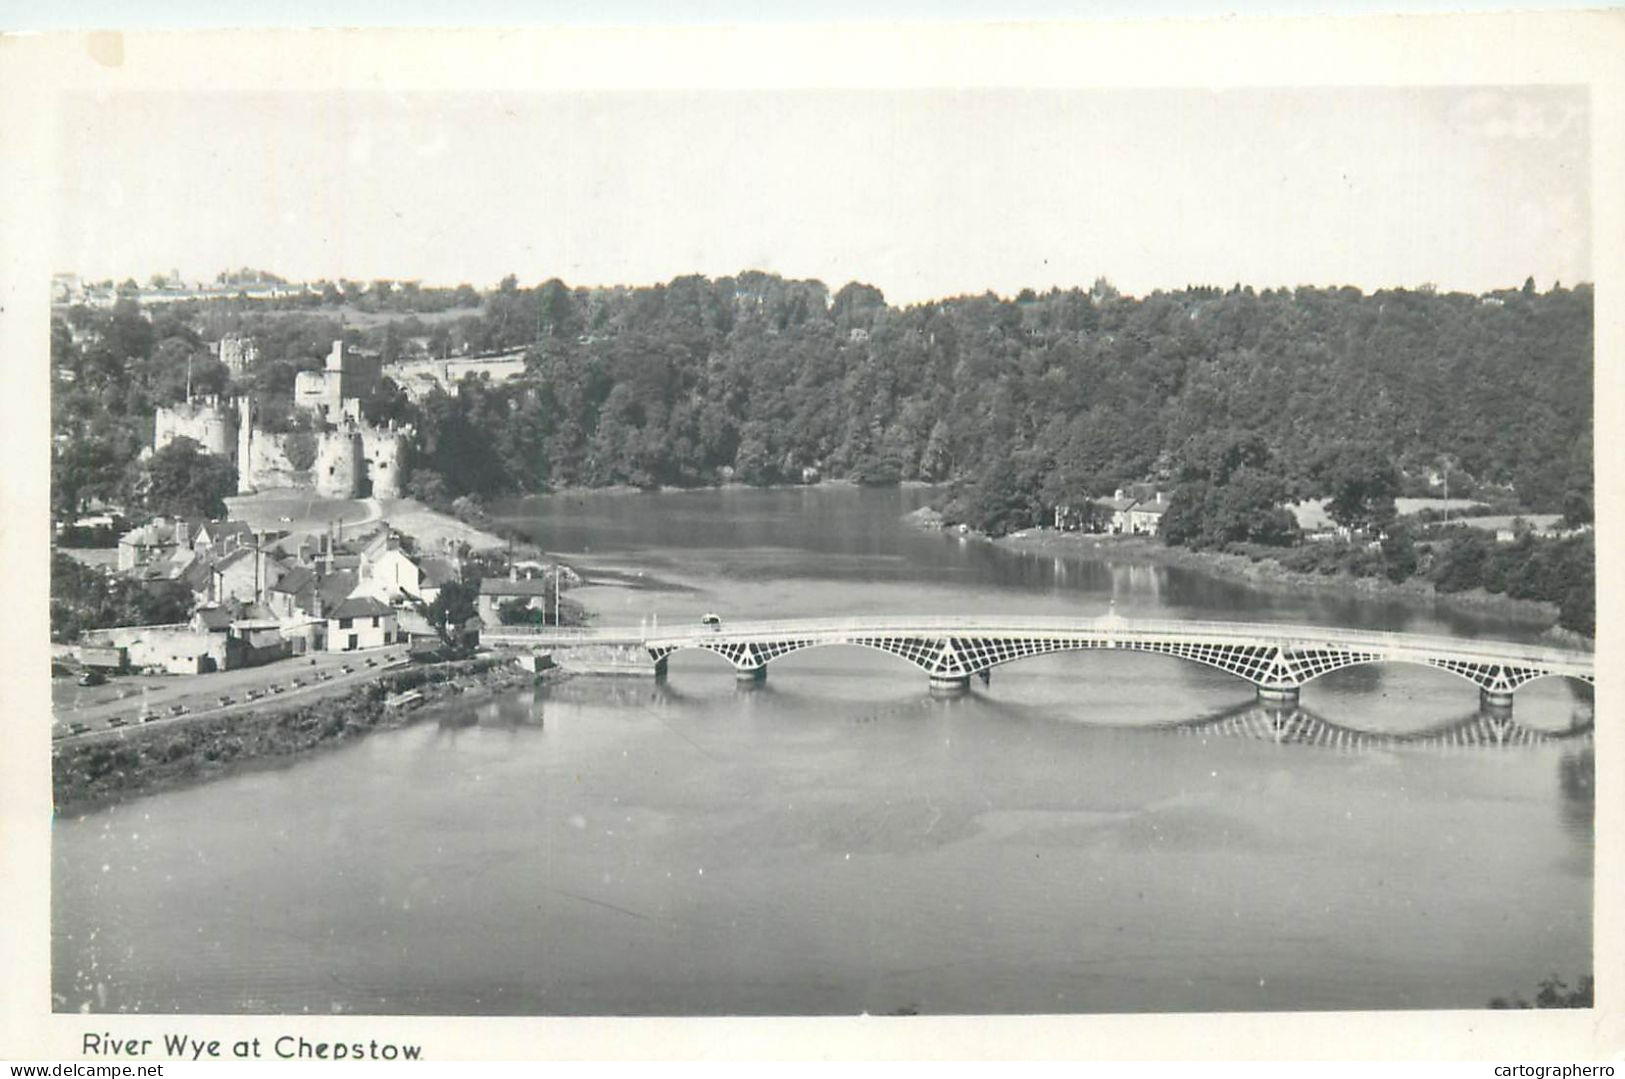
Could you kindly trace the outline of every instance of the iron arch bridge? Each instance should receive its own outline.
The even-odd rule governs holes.
[[[1506,642],[1267,623],[1131,620],[1111,616],[1083,619],[967,615],[958,617],[812,619],[731,623],[711,626],[570,630],[504,626],[482,632],[484,643],[558,647],[613,647],[646,655],[661,674],[670,655],[685,649],[706,650],[729,660],[741,678],[761,679],[772,661],[805,649],[833,645],[866,647],[896,655],[924,671],[935,688],[966,688],[973,676],[988,680],[994,666],[1048,653],[1105,649],[1163,654],[1214,667],[1252,683],[1264,700],[1293,701],[1303,685],[1334,670],[1366,664],[1398,661],[1445,670],[1477,685],[1489,707],[1510,707],[1515,690],[1541,677],[1560,676],[1595,685],[1594,654]]]

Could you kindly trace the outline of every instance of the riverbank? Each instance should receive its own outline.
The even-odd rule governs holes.
[[[393,528],[411,537],[425,550],[445,549],[449,544],[466,544],[474,551],[502,549],[510,542],[495,532],[413,499],[396,499],[382,502],[382,517]]]
[[[1593,640],[1557,626],[1558,608],[1553,603],[1512,598],[1478,589],[1456,593],[1439,593],[1431,582],[1415,578],[1396,583],[1383,578],[1358,578],[1343,574],[1329,576],[1292,571],[1267,558],[1167,546],[1154,539],[1135,536],[1112,536],[1033,529],[994,539],[977,533],[967,533],[1006,549],[1048,554],[1085,560],[1178,566],[1244,582],[1253,587],[1282,592],[1310,590],[1326,594],[1396,601],[1418,606],[1443,607],[1488,614],[1514,621],[1543,626],[1555,645],[1591,649]],[[910,514],[910,523],[931,528],[930,520]]]
[[[412,689],[420,693],[423,705],[456,696],[488,695],[507,688],[561,676],[552,671],[539,676],[520,669],[506,655],[490,655],[451,663],[414,667],[384,675],[342,695],[301,703],[205,718],[187,724],[125,728],[118,737],[60,744],[52,752],[53,799],[57,817],[81,814],[145,794],[204,782],[247,768],[288,760],[324,747],[340,745],[372,732],[407,725],[421,715],[421,709],[397,710],[387,704],[392,696]]]

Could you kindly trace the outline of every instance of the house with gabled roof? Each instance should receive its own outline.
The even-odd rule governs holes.
[[[542,578],[521,578],[511,575],[507,578],[488,577],[481,579],[477,603],[477,608],[482,624],[486,626],[497,626],[501,624],[500,606],[517,599],[524,601],[526,606],[535,608],[545,604],[549,590],[546,580]]]
[[[311,613],[316,593],[317,578],[314,570],[310,566],[295,564],[267,589],[264,603],[280,618],[287,619]]]
[[[193,534],[191,546],[195,550],[209,549],[219,556],[234,548],[254,541],[254,532],[247,522],[227,519],[201,522]]]
[[[381,647],[398,641],[396,613],[393,608],[373,597],[364,595],[347,598],[325,615],[327,623],[326,643],[328,652],[351,651]]]
[[[268,552],[246,547],[238,547],[215,560],[212,568],[215,581],[213,598],[217,600],[236,599],[255,603],[286,573],[286,567]]]
[[[1152,499],[1137,501],[1128,511],[1128,531],[1133,534],[1155,536],[1159,534],[1162,517],[1166,512],[1170,503],[1159,490]]]

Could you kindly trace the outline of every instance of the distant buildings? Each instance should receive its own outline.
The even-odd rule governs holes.
[[[257,360],[259,355],[257,344],[253,338],[237,334],[225,334],[213,347],[216,357],[230,370],[234,377],[242,377]]]
[[[1164,492],[1150,483],[1115,489],[1113,497],[1092,499],[1084,506],[1060,505],[1055,508],[1054,528],[1067,531],[1080,530],[1101,533],[1154,536],[1160,533],[1162,519],[1171,502]]]

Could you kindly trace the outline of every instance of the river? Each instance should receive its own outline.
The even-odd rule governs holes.
[[[1384,666],[1341,671],[1306,686],[1298,712],[1263,710],[1243,681],[1167,657],[1120,653],[1050,655],[1002,667],[966,697],[933,698],[917,669],[877,652],[819,648],[776,660],[764,685],[739,686],[720,658],[679,653],[665,681],[580,678],[431,712],[419,723],[328,752],[54,822],[53,988],[60,1011],[581,1015],[856,1014],[1470,1008],[1592,971],[1593,775],[1589,696],[1551,679],[1518,692],[1515,745],[1487,744],[1473,687],[1440,671]],[[502,511],[587,574],[577,593],[605,624],[852,613],[1021,613],[1261,619],[1514,638],[1530,630],[1477,615],[1422,612],[1387,602],[1255,589],[1181,568],[1060,560],[907,527],[900,519],[927,491],[821,488],[642,495],[570,494],[513,504]]]

